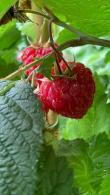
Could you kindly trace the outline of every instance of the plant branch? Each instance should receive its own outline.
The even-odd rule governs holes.
[[[46,14],[31,10],[26,9],[24,10],[18,10],[22,12],[35,14],[40,15],[48,19],[49,20],[53,20],[51,21],[57,25],[62,26],[64,28],[65,28],[71,32],[76,34],[79,38],[80,39],[73,40],[71,43],[71,41],[65,44],[66,45],[68,45],[68,47],[75,46],[79,46],[87,44],[98,45],[106,47],[110,47],[110,40],[108,40],[102,39],[87,35],[86,34],[81,32],[77,29],[70,25],[65,23],[57,18],[48,8],[45,8],[46,12],[47,10],[48,15]],[[70,44],[72,43],[73,45]]]
[[[59,51],[61,51],[69,47],[76,47],[89,44],[102,46],[106,47],[110,47],[110,41],[102,39],[100,39],[93,37],[85,38],[87,37],[81,37],[83,38],[71,40],[64,43],[60,45],[57,49]],[[24,71],[28,69],[34,65],[47,59],[54,54],[55,54],[55,51],[54,51],[49,54],[50,55],[45,56],[38,60],[36,60],[33,62],[25,66],[22,66],[17,70],[9,75],[2,79],[0,79],[1,80],[7,80],[12,79],[16,77],[22,73]]]
[[[83,37],[79,39],[74,39],[66,42],[61,45],[61,51],[63,47],[63,50],[69,47],[76,47],[86,45],[90,44],[88,45],[94,45],[106,47],[110,47],[110,41],[109,40],[101,39],[94,37]],[[60,50],[60,47],[59,48]]]
[[[50,20],[51,18],[51,17],[47,15],[40,12],[29,9],[19,9],[18,11],[21,13],[29,13],[42,16],[47,19]]]
[[[70,26],[70,25],[65,23],[57,18],[48,8],[45,8],[45,9],[48,14],[49,15],[40,12],[29,9],[23,9],[25,10],[20,9],[18,10],[20,14],[21,13],[29,13],[42,16],[49,20],[52,20],[53,24],[54,22],[55,24],[65,28],[70,31],[74,33],[79,37],[85,36],[86,35],[82,33],[78,30],[72,26]]]

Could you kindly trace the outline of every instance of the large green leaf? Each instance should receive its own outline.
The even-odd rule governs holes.
[[[81,139],[77,139],[73,141],[67,141],[61,140],[55,149],[56,153],[60,156],[64,156],[67,157],[70,163],[70,165],[73,169],[74,173],[74,181],[73,181],[76,186],[77,186],[79,190],[79,194],[87,193],[87,195],[95,195],[95,191],[92,186],[91,183],[91,181],[93,177],[92,162],[88,155],[88,150],[89,145],[82,140]]]
[[[0,44],[1,42],[0,47],[0,78],[2,78],[16,70],[18,67],[18,63],[16,59],[17,57],[17,53],[18,47],[20,43],[21,39],[21,35],[19,31],[16,27],[16,25],[15,21],[13,21],[5,25],[0,27]]]
[[[5,0],[1,0],[0,3],[0,20],[3,16],[10,8],[12,6],[18,1],[16,0],[7,0],[9,1]]]
[[[90,143],[88,149],[84,150],[86,151],[83,151],[79,143],[79,148],[81,148],[79,155],[74,155],[73,153],[73,157],[69,158],[71,159],[70,162],[73,167],[74,172],[75,176],[76,185],[78,185],[81,194],[94,195],[99,193],[100,191],[100,186],[103,181],[105,177],[107,177],[110,172],[110,167],[109,163],[110,157],[110,142],[105,134],[101,134],[98,136],[93,138]]]
[[[35,194],[37,175],[37,164],[39,157],[40,152],[42,143],[42,133],[43,125],[42,114],[38,100],[34,97],[33,92],[30,86],[26,83],[22,81],[17,81],[16,83],[8,81],[0,81],[0,95],[1,93],[0,100],[0,194],[5,195],[13,194],[20,195],[20,194],[25,195],[33,195]]]
[[[46,6],[55,14],[62,19],[64,17],[66,22],[70,22],[75,27],[79,29],[83,32],[93,35],[99,36],[106,35],[110,35],[109,25],[110,21],[110,6],[109,1],[105,0],[80,0],[82,1],[74,0],[67,0],[69,1],[62,0],[58,1],[54,0],[43,0],[44,6]],[[37,0],[35,1],[38,2]]]
[[[107,135],[103,133],[90,139],[90,142],[87,144],[84,140],[80,139],[77,139],[73,141],[70,141],[60,140],[56,147],[54,147],[57,154],[58,155],[63,157],[64,156],[68,158],[70,165],[73,169],[74,176],[74,180],[73,183],[78,187],[80,195],[84,194],[91,195],[105,195],[109,194],[110,190],[108,183],[109,183],[110,173],[110,141],[107,136]]]
[[[10,22],[4,26],[1,26],[0,29],[0,49],[8,49],[12,46],[19,40],[21,35],[20,34],[19,30],[16,28],[16,24],[14,20],[13,22]]]
[[[42,153],[41,160],[39,164],[39,178],[37,195],[77,195],[78,193],[76,189],[74,188],[72,183],[73,179],[72,171],[68,166],[68,165],[67,161],[65,157],[57,157],[54,152],[51,146],[44,146],[44,149]]]

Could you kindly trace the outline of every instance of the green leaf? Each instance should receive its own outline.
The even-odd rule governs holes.
[[[17,59],[16,61],[18,47],[21,40],[21,35],[19,31],[16,27],[16,25],[15,21],[13,21],[5,25],[0,27],[0,44],[1,42],[0,47],[0,78],[2,78],[11,73],[17,69],[18,69],[18,64]]]
[[[14,44],[19,40],[21,35],[20,34],[19,30],[16,28],[16,24],[14,20],[13,22],[11,22],[5,25],[6,26],[1,26],[0,29],[0,49],[8,49],[14,45],[12,44]]]
[[[104,56],[102,57],[104,57],[103,62],[103,66],[99,66],[97,70],[98,75],[101,76],[108,76],[109,79],[110,75],[110,51],[108,50],[106,50],[106,52]],[[100,51],[100,54],[103,55],[103,51]]]
[[[10,8],[12,6],[18,1],[16,0],[7,0],[9,1],[5,0],[1,0],[0,3],[0,20],[3,16]]]
[[[16,52],[15,48],[10,48],[10,50],[0,50],[0,56],[1,60],[3,60],[7,65],[18,62],[16,60]]]
[[[20,195],[20,194],[25,195],[35,195],[37,176],[37,169],[38,163],[42,142],[43,117],[38,100],[34,97],[32,88],[26,82],[20,81],[15,82],[15,86],[11,86],[9,81],[0,81],[0,89],[5,92],[0,96],[0,179],[0,194],[5,195],[13,194]]]
[[[70,22],[71,24],[72,25],[83,32],[93,35],[98,36],[110,35],[109,27],[110,19],[110,10],[109,1],[105,0],[101,1],[93,0],[83,0],[79,1],[75,0],[67,0],[69,1],[62,0],[58,1],[54,0],[44,0],[44,6],[48,6],[49,9],[60,18],[64,17],[66,18],[66,22]]]
[[[52,148],[49,146],[45,146],[44,144],[44,149],[42,154],[40,163],[39,164],[39,181],[37,185],[38,187],[37,195],[62,195],[60,194],[67,195],[78,195],[76,188],[74,188],[72,184],[73,182],[73,176],[71,170],[68,166],[68,164],[66,158],[62,157],[57,157],[54,152]]]
[[[110,157],[110,141],[105,133],[102,133],[95,137],[95,135],[91,140],[91,141],[89,145],[89,152],[88,152],[90,157],[92,160],[95,172],[96,178],[97,176],[102,179],[107,175],[108,175],[108,173],[110,169],[110,163],[109,165]]]
[[[110,83],[108,83],[107,88],[105,93],[107,94],[107,104],[109,104],[110,102]]]
[[[80,158],[82,157],[78,157],[71,159],[71,166],[75,167],[74,168],[74,181],[75,179],[74,184],[75,185],[78,187],[80,195],[84,194],[85,195],[85,194],[90,195],[95,195],[97,194],[95,190],[92,185],[92,183],[93,175],[92,170],[93,172],[91,162],[89,158],[84,156],[85,157]]]
[[[73,166],[74,176],[74,180],[75,178],[74,182],[75,184],[78,188],[81,195],[84,194],[91,195],[95,195],[95,190],[92,185],[93,177],[93,169],[92,162],[89,156],[88,155],[85,143],[83,147],[81,147],[80,142],[82,142],[78,140],[74,142],[73,145],[74,147],[77,143],[77,149],[79,146],[79,151],[78,149],[76,150],[80,152],[78,153],[73,153],[73,156],[70,157],[70,164],[72,168]],[[85,150],[82,150],[82,149],[85,145]]]
[[[106,134],[101,134],[96,137],[94,137],[90,144],[89,151],[90,158],[91,158],[93,163],[94,177],[94,183],[93,183],[95,190],[96,188],[99,192],[99,195],[103,195],[101,194],[107,195],[107,193],[103,193],[110,190],[109,188],[110,187],[106,185],[107,179],[109,179],[110,171],[110,163],[109,165],[110,157],[110,141],[107,136]]]
[[[107,135],[103,133],[93,137],[89,140],[89,143],[87,143],[83,140],[81,139],[77,139],[73,141],[70,141],[60,140],[55,150],[57,154],[58,155],[63,157],[64,156],[68,158],[70,165],[73,169],[74,177],[74,181],[73,179],[74,186],[78,187],[80,195],[84,194],[91,195],[97,195],[97,194],[101,195],[105,194],[108,195],[110,191],[110,189],[109,185],[107,185],[109,181],[110,169],[110,141],[107,136]]]
[[[18,66],[16,58],[16,50],[14,47],[13,49],[7,50],[0,50],[0,78],[4,77],[13,72],[18,68]]]
[[[105,60],[104,60],[106,64],[109,63],[110,63],[110,51],[108,51],[106,55]]]
[[[49,57],[51,58],[45,59],[43,60],[42,65],[38,67],[37,72],[41,73],[46,76],[46,77],[50,79],[51,77],[51,70],[53,66],[53,63],[55,59],[53,57]]]
[[[35,24],[31,22],[27,22],[25,23],[20,27],[20,31],[27,36],[34,42],[36,39],[36,33],[37,35],[36,28],[36,24]]]
[[[71,141],[62,139],[58,141],[54,144],[53,143],[54,150],[57,155],[57,156],[61,156],[70,157],[74,155],[75,156],[84,155],[82,154],[87,153],[88,147],[89,146],[88,143],[87,143],[82,139],[76,139]]]
[[[38,8],[42,8],[43,4],[43,0],[39,0],[35,1],[37,0],[32,0],[36,5]]]
[[[110,194],[110,184],[109,186],[110,178],[110,172],[109,174],[105,176],[103,181],[101,185],[101,189],[100,190],[99,195],[106,195]]]
[[[75,35],[71,32],[70,32],[65,29],[63,30],[59,33],[59,38],[58,36],[57,42],[60,44],[66,41],[68,41],[75,38]]]
[[[69,162],[71,167],[73,168],[74,176],[74,181],[73,179],[74,186],[77,186],[79,190],[79,194],[82,195],[83,193],[87,193],[87,195],[95,195],[95,191],[92,186],[91,183],[91,181],[93,177],[92,162],[88,155],[88,150],[89,145],[82,140],[81,139],[77,139],[73,141],[67,141],[61,140],[57,149],[57,155],[61,156],[65,156],[68,157]]]

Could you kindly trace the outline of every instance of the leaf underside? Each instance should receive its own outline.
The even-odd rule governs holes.
[[[39,103],[33,95],[31,87],[27,84],[22,81],[18,81],[15,83],[15,87],[13,87],[4,95],[0,96],[0,194],[3,195],[33,195],[35,194],[36,187],[37,173],[37,164],[39,157],[40,152],[42,143],[42,131],[43,127],[42,114]],[[2,89],[9,84],[9,81],[0,81],[0,89]]]

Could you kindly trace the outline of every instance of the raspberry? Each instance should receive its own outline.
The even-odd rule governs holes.
[[[35,48],[31,47],[28,47],[26,48],[22,51],[21,52],[18,57],[18,61],[19,60],[25,64],[23,65],[26,65],[34,61],[36,57],[37,58],[40,58],[52,52],[53,49],[50,47],[39,47]],[[38,84],[41,84],[41,79],[44,77],[43,74],[39,73],[35,73],[34,78],[34,85],[36,88]],[[26,70],[25,72],[26,76],[29,76],[34,69],[41,65],[41,63],[39,63]],[[30,77],[30,81],[32,78],[33,77]]]
[[[79,119],[83,117],[86,113],[90,107],[92,105],[95,91],[95,83],[92,76],[92,73],[89,68],[87,68],[82,64],[80,63],[70,62],[67,64],[73,64],[73,70],[72,68],[73,76],[71,77],[58,77],[51,81],[47,79],[40,85],[39,96],[40,99],[45,106],[50,109],[66,117]]]
[[[52,52],[53,49],[50,47],[49,48],[45,47],[38,47],[36,48],[28,47],[26,48],[22,51],[21,52],[18,57],[18,61],[19,60],[25,64],[23,65],[26,65],[34,61],[36,57],[37,58],[40,58]],[[30,73],[37,67],[42,64],[40,63],[35,65],[31,68],[27,70],[30,70]]]
[[[54,50],[50,47],[46,47],[48,46],[44,47],[38,47],[34,48],[32,47],[28,47],[21,51],[18,57],[18,61],[19,60],[25,64],[23,65],[26,65],[34,61],[36,57],[37,58],[41,58],[45,56],[46,55],[47,55],[53,51]],[[39,73],[35,73],[35,82],[34,80],[35,87],[39,84],[41,84],[41,80],[44,76],[43,74]],[[39,63],[26,70],[25,72],[26,76],[29,76],[33,70],[41,65],[41,63]],[[31,79],[33,77],[30,77],[30,81]],[[55,46],[57,47],[56,43]],[[60,63],[60,58],[59,61]]]

